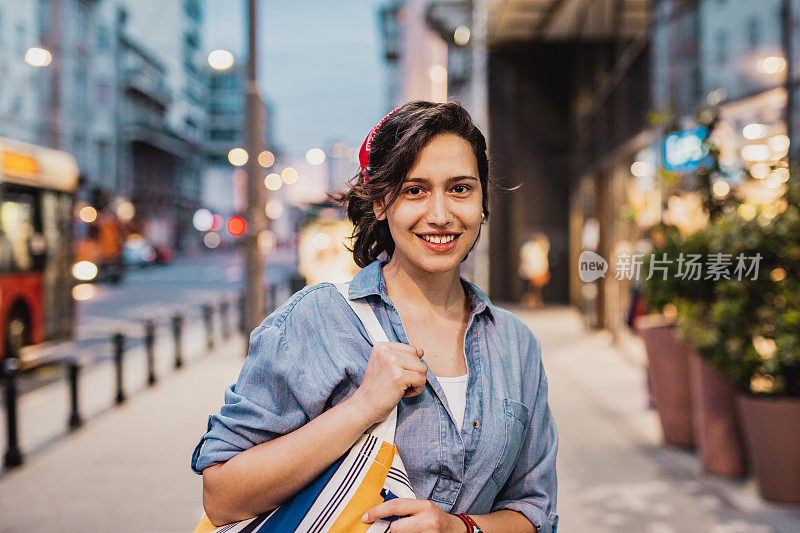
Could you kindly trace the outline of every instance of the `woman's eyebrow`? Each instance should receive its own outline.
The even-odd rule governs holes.
[[[447,179],[447,183],[451,182],[463,180],[467,180],[478,181],[476,177],[469,175],[464,175],[460,176],[455,176]],[[431,182],[427,178],[419,177],[415,177],[413,178],[409,178],[405,180],[405,183],[423,183],[427,184]]]

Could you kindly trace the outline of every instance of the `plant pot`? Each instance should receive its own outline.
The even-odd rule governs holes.
[[[675,334],[675,322],[662,315],[648,315],[639,318],[636,325],[645,344],[648,360],[652,395],[661,424],[665,442],[669,444],[685,448],[692,448],[694,444],[691,397],[689,378],[688,350],[686,344],[678,339]]]
[[[693,349],[689,348],[689,364],[695,440],[702,468],[706,473],[728,478],[739,478],[744,476],[747,471],[743,441],[736,409],[736,390],[734,384],[720,372],[710,367]]]
[[[800,504],[800,398],[779,398],[761,397],[739,393],[736,398],[750,461],[760,488],[760,493],[764,499],[776,502]]]

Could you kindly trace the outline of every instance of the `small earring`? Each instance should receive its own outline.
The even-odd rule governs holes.
[[[484,221],[486,217],[485,218],[485,214],[483,211],[481,214],[481,220]]]

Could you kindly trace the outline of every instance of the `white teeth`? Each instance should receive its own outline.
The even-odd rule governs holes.
[[[455,239],[455,235],[438,236],[422,235],[421,237],[426,241],[438,244],[448,243]]]

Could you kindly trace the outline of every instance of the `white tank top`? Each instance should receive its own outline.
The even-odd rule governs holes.
[[[463,424],[463,420],[465,412],[466,402],[466,390],[468,378],[468,373],[462,376],[448,377],[437,377],[446,397],[447,403],[455,419],[457,427],[460,431]]]

